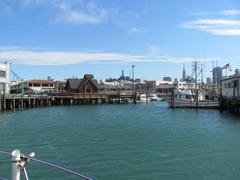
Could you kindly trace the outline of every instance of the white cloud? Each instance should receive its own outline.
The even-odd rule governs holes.
[[[221,14],[226,15],[240,15],[240,10],[235,10],[237,9],[233,10],[226,10],[221,12]]]
[[[211,29],[207,30],[207,31],[215,35],[230,36],[238,36],[236,35],[240,36],[240,29]]]
[[[140,28],[135,28],[137,27],[131,29],[127,32],[131,34],[132,33],[137,33],[145,31],[144,30]]]
[[[207,17],[212,16],[229,16],[240,15],[240,10],[238,9],[229,9],[231,10],[216,11],[209,11],[195,12],[191,12],[190,15],[193,15],[205,17],[209,16]]]
[[[99,7],[94,3],[79,3],[81,2],[75,4],[71,1],[64,1],[62,2],[54,5],[57,10],[57,12],[55,20],[58,22],[68,23],[79,24],[84,24],[88,23],[92,24],[104,22],[106,19],[107,15],[107,11],[104,9]]]
[[[86,62],[93,63],[124,63],[141,62],[145,63],[158,62],[173,62],[178,63],[187,62],[191,62],[196,60],[195,58],[187,57],[164,56],[154,55],[156,56],[150,55],[136,55],[124,53],[106,52],[79,52],[57,51],[44,51],[17,49],[16,50],[12,49],[7,50],[7,48],[0,48],[0,59],[3,61],[7,61],[11,62],[15,64],[40,65],[58,65],[77,64]],[[198,61],[211,61],[213,58],[206,58],[204,59],[198,59]]]
[[[21,0],[19,5],[25,9],[35,7],[33,6],[51,10],[52,17],[50,18],[55,21],[61,23],[82,24],[88,24],[86,23],[92,24],[104,22],[106,19],[108,14],[106,10],[98,5],[92,1],[86,0],[50,0],[52,1],[46,0]]]
[[[204,31],[210,33],[214,35],[219,35],[232,36],[236,36],[240,35],[240,20],[222,19],[201,19],[199,20],[191,21],[184,23],[180,25],[182,28],[193,29]]]
[[[238,15],[240,15],[240,9],[232,9],[228,10],[219,11],[215,11],[195,12],[190,14],[200,16],[203,18],[195,20],[186,22],[181,24],[180,27],[189,29],[193,29],[203,31],[210,33],[214,35],[225,36],[239,36],[240,34],[240,19]]]

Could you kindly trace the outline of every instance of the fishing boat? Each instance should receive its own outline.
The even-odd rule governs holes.
[[[193,93],[189,90],[183,90],[185,91],[180,91],[174,92],[174,97],[166,99],[169,105],[169,106],[177,108],[204,108],[208,109],[212,108],[215,109],[219,107],[219,103],[218,100],[216,100],[206,99],[206,95],[203,94],[205,93],[199,93],[198,95],[195,93]]]
[[[149,99],[150,97],[150,101],[159,101],[160,100],[157,95],[158,94],[150,94]]]

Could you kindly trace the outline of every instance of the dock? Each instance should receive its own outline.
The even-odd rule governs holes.
[[[118,94],[111,94],[91,93],[53,93],[55,94],[43,95],[23,95],[25,96],[17,95],[6,95],[1,97],[0,106],[0,110],[18,110],[30,108],[45,107],[49,106],[68,105],[77,105],[98,104],[121,104],[136,103],[136,95]]]

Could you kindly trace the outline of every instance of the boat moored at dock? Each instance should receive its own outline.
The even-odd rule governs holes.
[[[167,101],[170,107],[177,108],[211,108],[215,109],[219,108],[219,104],[218,100],[208,100],[206,99],[204,94],[203,93],[199,93],[198,95],[195,93],[193,93],[189,90],[186,90],[182,91],[175,92],[177,91],[175,91],[172,98],[170,100],[168,97]]]

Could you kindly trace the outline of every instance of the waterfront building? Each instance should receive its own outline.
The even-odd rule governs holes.
[[[93,75],[91,74],[85,74],[83,78],[81,79],[76,78],[72,79],[67,79],[65,90],[68,92],[81,93],[89,93],[93,94],[94,93],[98,93],[99,88],[99,84],[98,84],[97,80],[95,80]]]
[[[147,93],[155,93],[156,91],[157,81],[160,81],[158,80],[148,80],[150,81],[145,81],[146,85],[146,87]]]
[[[9,77],[9,63],[7,62],[0,62],[0,93],[1,95],[8,94],[9,92],[9,84],[10,86]]]
[[[230,112],[239,113],[240,113],[240,72],[238,68],[236,71],[235,69],[235,74],[233,75],[222,79],[220,84],[221,88],[220,95],[220,103],[221,109],[222,111],[226,110]]]
[[[101,88],[99,89],[101,93],[110,94],[132,94],[132,82],[130,81],[115,81],[111,82],[106,82],[102,83],[99,87]]]
[[[33,94],[46,93],[51,92],[55,90],[55,83],[54,81],[44,80],[40,80],[34,79],[36,80],[30,80],[24,81],[24,90],[25,94]],[[11,89],[10,87],[11,91],[12,94],[16,94],[21,93],[21,82],[19,81],[15,81],[17,82],[12,82]]]
[[[220,82],[222,78],[222,68],[220,67],[217,67],[213,68],[212,77],[213,75],[213,84],[220,85]]]
[[[156,91],[159,96],[164,97],[170,96],[173,88],[174,86],[172,81],[157,81]]]
[[[55,85],[55,90],[53,91],[58,92],[64,92],[66,87],[66,81],[54,81]]]
[[[233,99],[231,98],[239,97],[240,95],[240,87],[239,89],[240,85],[239,86],[240,82],[240,73],[238,69],[235,72],[235,74],[231,76],[224,78],[221,80],[221,96],[224,96],[222,97]]]

